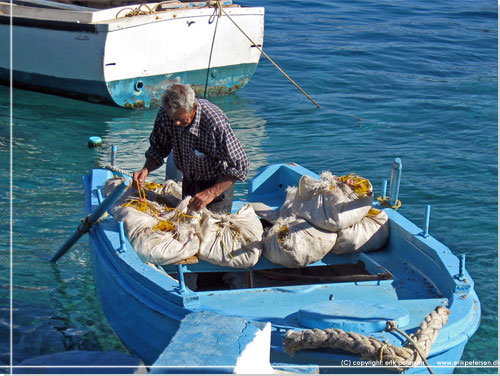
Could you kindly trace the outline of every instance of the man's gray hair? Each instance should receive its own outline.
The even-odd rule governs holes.
[[[162,97],[161,103],[163,107],[169,111],[176,112],[180,109],[184,110],[185,112],[189,112],[193,110],[195,106],[196,102],[195,92],[190,85],[184,84],[174,84],[167,87]]]

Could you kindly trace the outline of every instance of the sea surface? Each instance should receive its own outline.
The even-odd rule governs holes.
[[[318,109],[263,57],[250,83],[234,95],[210,99],[226,112],[251,161],[250,179],[268,163],[291,161],[315,171],[331,170],[334,174],[357,173],[370,179],[380,195],[383,179],[389,179],[395,156],[403,160],[403,178],[400,190],[401,213],[422,227],[426,204],[432,205],[430,232],[458,255],[465,254],[467,271],[472,275],[483,308],[480,328],[467,344],[462,360],[491,362],[498,359],[498,181],[497,64],[498,16],[495,2],[482,0],[358,1],[344,0],[272,1],[254,0],[239,3],[266,7],[265,51],[322,107]],[[15,364],[36,356],[70,350],[127,351],[114,334],[102,312],[95,291],[87,236],[54,266],[47,261],[75,230],[83,215],[82,176],[93,167],[108,163],[111,143],[118,146],[117,166],[132,171],[141,168],[156,110],[129,110],[14,89],[13,94],[13,131],[10,135],[10,93],[8,87],[0,87],[0,365],[10,363],[10,350]],[[496,368],[457,368],[456,373],[496,373]],[[103,138],[103,148],[87,149],[87,138],[94,135]],[[13,152],[13,176],[9,171],[11,136]],[[239,182],[236,194],[244,197],[246,185]],[[10,217],[10,178],[12,178],[12,213]],[[12,350],[10,346],[10,312],[12,316]],[[160,179],[163,172],[153,175]]]

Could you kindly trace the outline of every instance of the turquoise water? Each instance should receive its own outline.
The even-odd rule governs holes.
[[[497,151],[497,5],[489,1],[349,1],[312,0],[304,1],[246,1],[247,5],[266,6],[265,51],[322,106],[318,110],[264,58],[249,84],[235,95],[211,99],[227,113],[252,162],[250,176],[254,176],[260,167],[273,162],[294,161],[314,171],[330,170],[337,174],[356,172],[369,178],[380,193],[383,179],[389,179],[393,157],[401,157],[404,165],[400,197],[403,203],[400,212],[422,227],[426,204],[432,205],[430,232],[458,254],[467,254],[467,268],[474,280],[482,306],[482,325],[466,346],[463,360],[492,361],[498,358],[498,326]],[[113,333],[101,311],[95,295],[87,239],[81,241],[54,266],[46,261],[74,231],[83,214],[81,177],[92,167],[109,161],[109,149],[87,149],[86,142],[91,134],[102,137],[106,145],[118,144],[118,166],[130,170],[140,169],[156,110],[131,111],[15,89],[13,97],[13,278],[13,357],[15,364],[34,356],[73,349],[126,351]],[[0,363],[9,364],[9,88],[0,87],[0,226]],[[496,369],[460,368],[456,373],[493,373]],[[245,183],[237,186],[239,196],[245,193]]]

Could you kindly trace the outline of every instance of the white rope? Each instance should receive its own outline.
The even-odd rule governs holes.
[[[324,330],[314,329],[295,332],[291,330],[287,331],[283,342],[285,350],[292,357],[296,351],[304,349],[315,349],[323,347],[329,347],[359,354],[363,360],[369,360],[376,361],[385,366],[396,366],[397,371],[402,372],[411,367],[419,366],[424,361],[428,367],[426,359],[430,352],[432,346],[438,335],[440,330],[447,322],[450,311],[442,306],[438,306],[435,310],[426,316],[416,333],[411,339],[410,343],[402,347],[394,346],[371,337],[367,337],[361,334],[350,332],[345,332],[339,329],[328,329]],[[397,329],[394,322],[388,322],[387,330],[392,331]]]
[[[127,171],[113,165],[109,164],[107,164],[104,168],[114,172],[117,172],[125,176],[132,177],[133,175],[133,174]]]

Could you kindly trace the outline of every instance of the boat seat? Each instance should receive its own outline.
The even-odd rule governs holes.
[[[192,256],[183,260],[177,261],[179,262],[174,263],[174,265],[180,265],[195,264],[199,262],[199,260],[196,256]]]
[[[251,271],[253,270],[276,269],[286,268],[284,266],[277,264],[271,262],[262,256],[257,263],[252,268],[240,269],[213,264],[196,258],[197,262],[193,262],[185,260],[181,261],[176,264],[162,265],[162,268],[167,272],[177,273],[177,264],[183,265],[183,269],[185,273],[220,272]],[[307,267],[316,266],[322,266],[340,264],[349,264],[356,263],[352,257],[354,255],[339,255],[329,254],[321,260],[311,264]]]

